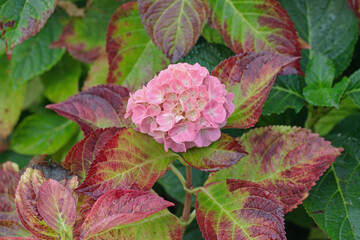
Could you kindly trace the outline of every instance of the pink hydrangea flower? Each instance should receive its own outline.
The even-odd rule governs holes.
[[[236,108],[232,102],[235,94],[226,92],[225,86],[216,77],[210,76],[208,70],[198,64],[192,65],[185,63],[179,63],[171,65],[156,76],[145,86],[141,89],[130,95],[127,107],[125,118],[131,117],[138,130],[151,136],[159,143],[164,144],[165,150],[171,149],[176,152],[184,152],[188,149],[194,147],[204,147],[208,146],[213,142],[219,139],[221,135],[220,128],[226,125],[227,118],[229,118]]]

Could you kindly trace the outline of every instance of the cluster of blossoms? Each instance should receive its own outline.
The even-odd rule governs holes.
[[[145,86],[141,89],[130,95],[127,107],[125,118],[131,117],[136,126],[138,131],[145,133],[151,136],[159,143],[163,143],[167,152],[169,148],[176,152],[183,152],[195,146],[200,147],[208,146],[213,142],[219,139],[221,135],[220,128],[225,126],[227,119],[233,113],[235,108],[232,102],[235,94],[226,92],[225,86],[216,77],[210,76],[208,70],[198,64],[192,65],[185,63],[179,63],[170,66],[166,69],[162,71],[156,76]]]

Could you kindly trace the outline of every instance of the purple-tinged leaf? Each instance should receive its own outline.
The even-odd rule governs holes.
[[[210,0],[210,6],[212,11],[211,22],[214,27],[222,36],[225,42],[230,49],[237,54],[248,52],[260,52],[266,50],[289,56],[297,57],[301,57],[301,46],[298,35],[292,22],[289,16],[281,6],[277,0],[244,1],[226,0]],[[285,72],[289,74],[302,74],[299,62],[297,61],[290,64],[287,68]]]
[[[181,154],[186,162],[193,167],[203,171],[212,172],[231,167],[239,161],[243,157],[247,155],[240,144],[232,137],[226,134],[222,134],[220,138],[216,142],[212,143],[209,147],[199,148],[192,148]]]
[[[327,168],[335,161],[336,157],[340,155],[342,149],[333,147],[330,142],[326,141],[310,131],[302,128],[282,126],[269,126],[269,127],[253,129],[237,139],[239,142],[249,154],[241,161],[232,167],[216,173],[211,174],[207,182],[218,181],[224,181],[231,178],[246,180],[262,184],[264,188],[276,195],[276,197],[282,204],[284,209],[284,213],[290,212],[300,204],[308,195],[308,193],[315,183]]]
[[[15,163],[10,162],[6,162],[1,165],[0,172],[0,180],[1,178],[0,185],[0,220],[13,221],[17,222],[19,220],[17,216],[16,210],[14,206],[15,200],[15,194],[17,185],[20,179],[19,166]]]
[[[207,21],[209,14],[208,1],[204,0],[176,0],[172,1],[162,0],[139,0],[139,8],[142,21],[148,34],[155,44],[170,60],[173,63],[186,55],[195,44],[201,34],[203,28]]]
[[[116,10],[110,21],[108,28],[106,49],[108,54],[109,64],[109,74],[107,80],[108,83],[113,83],[120,84],[129,88],[134,91],[140,88],[153,78],[153,76],[161,70],[166,68],[169,63],[166,57],[154,44],[147,34],[141,22],[137,1],[124,4]]]
[[[15,200],[17,213],[20,220],[24,227],[34,236],[41,239],[58,239],[57,233],[50,227],[45,223],[42,217],[39,213],[38,208],[36,202],[38,195],[39,189],[42,183],[46,181],[46,179],[42,171],[32,168],[28,168],[22,176],[16,191]]]
[[[231,117],[227,121],[227,128],[249,128],[255,125],[261,115],[261,111],[267,97],[276,78],[276,77],[283,68],[293,62],[298,58],[281,55],[270,52],[266,52],[256,53],[251,52],[231,57],[218,64],[212,72],[212,75],[218,78],[226,86],[227,90],[234,93],[235,95],[233,102],[235,106],[235,110]]]
[[[38,194],[37,203],[38,210],[40,214],[48,225],[58,233],[72,231],[72,227],[75,221],[76,217],[76,204],[75,199],[70,191],[64,186],[55,180],[49,179],[40,186]]]
[[[161,211],[139,221],[125,225],[119,225],[115,227],[108,231],[102,233],[93,237],[86,239],[97,240],[106,240],[110,239],[125,240],[142,240],[146,239],[171,240],[182,240],[182,228],[179,221],[177,217],[172,214],[166,209]]]
[[[251,182],[239,180],[228,180],[227,183],[219,182],[214,182],[206,185],[198,191],[195,205],[196,211],[196,218],[203,236],[207,240],[213,240],[224,239],[228,240],[243,239],[262,239],[285,240],[284,221],[284,216],[281,203],[276,199],[274,195],[259,184]]]
[[[70,174],[74,174],[84,179],[85,179],[87,173],[92,162],[104,146],[114,135],[120,128],[112,127],[114,128],[97,129],[93,131],[89,134],[82,140],[74,145],[69,152],[66,157],[62,164],[65,168],[69,170]]]
[[[28,237],[32,235],[25,229],[24,228],[19,221],[1,220],[0,221],[0,239],[5,239],[1,237],[8,237],[7,240],[12,239],[11,237],[18,237],[18,239],[27,239],[24,237]]]
[[[50,15],[52,14],[56,6],[57,0],[30,0],[22,1],[4,0],[1,1],[0,16],[0,29],[1,37],[5,40],[7,53],[10,58],[12,50],[11,49],[21,43],[25,40],[35,35],[42,29]]]
[[[81,239],[81,237],[82,225],[89,213],[92,207],[96,201],[88,196],[84,194],[79,194],[79,196],[77,204],[77,214],[74,226],[73,227],[73,235],[74,239]]]
[[[130,120],[125,120],[124,116],[125,112],[126,102],[129,95],[129,91],[127,88],[117,85],[107,84],[109,85],[102,85],[83,91],[63,102],[55,104],[47,105],[47,108],[54,110],[60,115],[76,122],[79,124],[85,135],[98,128],[115,127],[121,127],[130,125]]]
[[[92,236],[109,230],[119,225],[124,225],[136,222],[162,210],[170,206],[174,206],[174,204],[165,200],[157,195],[147,191],[137,190],[112,190],[101,196],[95,203],[84,222],[82,228],[82,237],[86,239]]]
[[[177,159],[179,156],[171,152],[165,152],[163,145],[156,142],[149,136],[136,131],[130,128],[128,129],[123,128],[113,136],[103,148],[91,165],[86,178],[79,188],[75,189],[78,192],[84,193],[95,199],[99,198],[103,194],[113,189],[124,189],[135,188],[149,190],[155,183],[167,170],[169,164]]]

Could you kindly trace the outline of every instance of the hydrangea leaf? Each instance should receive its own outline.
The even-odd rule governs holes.
[[[5,0],[1,2],[0,11],[0,27],[1,37],[5,40],[7,47],[7,53],[10,57],[11,53],[11,49],[21,43],[25,40],[35,35],[42,29],[50,15],[52,14],[55,8],[57,1],[55,0],[23,0],[17,1],[9,0]]]
[[[145,218],[170,206],[174,206],[174,204],[163,199],[155,194],[148,191],[136,190],[125,190],[122,189],[118,190],[113,190],[106,193],[97,200],[90,211],[82,226],[82,237],[86,239],[90,237],[107,231],[119,225],[124,225],[136,222]]]
[[[321,118],[319,120],[314,126],[314,131],[318,133],[319,133],[320,136],[324,136],[328,134],[334,127],[334,126],[342,120],[349,116],[354,115],[358,113],[360,113],[360,109],[357,105],[353,103],[353,101],[348,98],[346,98],[341,101],[339,105],[339,109],[333,109],[324,116]]]
[[[97,129],[92,132],[79,142],[74,145],[69,152],[66,157],[62,164],[65,168],[69,170],[70,174],[74,174],[84,179],[85,179],[87,173],[92,162],[104,146],[114,135],[119,129],[114,127],[113,128]]]
[[[65,100],[78,92],[79,79],[82,71],[80,63],[68,55],[64,55],[64,57],[49,71],[45,73],[41,76],[42,82],[45,88],[44,95],[52,102],[60,102]]]
[[[225,179],[234,178],[250,181],[262,184],[264,188],[275,194],[282,204],[284,208],[284,213],[289,212],[295,208],[307,197],[310,190],[315,184],[315,182],[340,154],[342,149],[333,147],[330,142],[326,141],[315,134],[302,128],[282,126],[269,126],[269,127],[253,129],[237,139],[249,155],[232,167],[212,174],[209,177],[208,182],[217,181],[225,181]]]
[[[359,107],[360,107],[360,70],[358,70],[349,77],[349,84],[345,92],[348,97]]]
[[[272,193],[264,188],[260,184],[239,180],[229,180],[227,183],[215,182],[208,184],[201,188],[197,194],[196,203],[196,218],[204,238],[208,240],[227,239],[231,240],[240,239],[278,239],[285,240],[284,221],[284,216],[281,204]]]
[[[58,239],[57,233],[49,226],[46,223],[39,213],[38,208],[36,202],[41,184],[45,182],[46,178],[41,170],[30,168],[28,168],[22,176],[16,191],[15,200],[17,212],[20,220],[25,228],[34,236],[40,239],[46,239],[53,240]]]
[[[63,233],[67,233],[72,231],[72,227],[75,221],[76,217],[76,204],[75,199],[67,188],[55,180],[49,179],[40,185],[37,200],[37,207],[40,214],[45,222],[53,229],[59,234]]]
[[[232,137],[226,134],[222,134],[220,138],[216,141],[212,143],[209,147],[198,148],[196,147],[189,149],[185,152],[181,154],[186,162],[193,167],[203,171],[207,171],[212,172],[231,167],[235,164],[242,158],[247,155],[240,144]]]
[[[297,112],[299,112],[305,104],[305,100],[302,94],[302,90],[305,85],[304,78],[299,75],[279,75],[276,79],[262,110],[262,114],[269,115],[274,113],[279,114],[283,113],[287,108],[293,108]]]
[[[358,21],[356,16],[348,6],[346,1],[340,0],[314,0],[310,1],[306,0],[279,0],[280,4],[285,8],[299,33],[300,37],[306,41],[312,47],[308,50],[303,50],[302,60],[302,64],[305,69],[309,61],[314,55],[315,52],[321,52],[330,58],[334,63],[336,70],[336,77],[340,76],[343,71],[348,67],[351,61],[355,45],[358,38]]]
[[[15,222],[15,227],[19,224],[16,224],[19,220],[17,216],[16,210],[14,206],[15,201],[15,196],[16,188],[21,176],[19,172],[19,168],[17,164],[8,161],[2,164],[0,170],[1,181],[0,182],[0,221],[10,221]],[[10,223],[6,223],[6,225],[13,225]],[[1,236],[1,230],[0,233]]]
[[[73,235],[74,239],[81,239],[81,237],[82,225],[89,213],[92,207],[96,201],[88,196],[84,194],[78,194],[79,198],[78,197],[77,208],[77,215],[75,223],[73,229]]]
[[[177,159],[178,155],[171,152],[165,152],[163,145],[155,142],[152,137],[135,131],[131,128],[127,129],[123,128],[113,136],[103,148],[91,165],[85,180],[76,192],[82,192],[96,199],[106,192],[113,189],[124,189],[135,188],[147,190],[151,188],[155,183],[166,171],[169,164]]]
[[[301,45],[298,39],[298,36],[294,26],[286,12],[276,0],[249,1],[221,0],[209,0],[212,11],[211,21],[215,28],[220,34],[229,48],[237,54],[247,52],[258,52],[266,50],[273,51],[277,53],[297,57],[301,57]],[[300,69],[300,65],[297,60],[290,65],[287,69],[287,73],[302,73]]]
[[[57,63],[61,58],[65,51],[62,49],[50,49],[49,45],[56,39],[58,38],[61,33],[62,26],[61,23],[61,19],[63,16],[61,12],[55,12],[50,18],[42,30],[35,36],[28,39],[14,49],[12,58],[10,62],[11,64],[10,68],[11,76],[13,79],[13,84],[16,88],[34,77],[47,71]]]
[[[2,55],[0,58],[1,65],[0,63],[0,98],[1,103],[0,108],[0,153],[7,148],[6,139],[12,131],[20,116],[21,111],[25,96],[26,90],[26,84],[23,84],[16,89],[13,88],[12,83],[12,79],[8,71],[9,67],[9,63],[7,60],[5,55]]]
[[[0,239],[5,240],[10,240],[15,239],[13,240],[22,239],[20,240],[30,239],[37,240],[34,238],[30,238],[31,234],[22,226],[20,222],[7,220],[0,220]]]
[[[82,88],[83,91],[95,86],[103,84],[106,84],[109,70],[109,66],[107,54],[103,53],[93,62],[90,68],[87,76],[84,82],[84,84]]]
[[[204,27],[202,34],[202,38],[203,36],[205,38],[207,42],[212,43],[216,43],[225,45],[225,43],[222,37],[216,30],[217,29],[212,28],[209,24],[206,24]]]
[[[359,20],[360,18],[360,1],[358,0],[347,0],[348,3],[355,13],[358,18]]]
[[[208,2],[205,0],[177,0],[173,1],[159,0],[139,0],[139,8],[142,21],[148,34],[155,44],[170,60],[173,63],[186,55],[193,47],[201,34],[203,28],[207,21],[209,14]]]
[[[99,128],[114,127],[112,126],[119,127],[130,125],[130,120],[125,120],[124,118],[126,102],[129,95],[129,91],[127,88],[117,85],[107,84],[109,85],[102,85],[83,91],[63,102],[56,104],[47,105],[47,108],[54,110],[60,115],[78,123],[85,134],[89,134],[93,130]]]
[[[316,53],[316,54],[311,60],[307,67],[305,81],[307,85],[303,90],[303,93],[306,100],[312,104],[318,106],[333,106],[337,108],[341,98],[344,92],[348,85],[348,80],[345,76],[342,81],[339,82],[332,87],[333,82],[335,75],[335,69],[332,62],[329,58],[324,55],[320,53]]]
[[[91,237],[86,240],[93,240],[107,239],[130,240],[157,239],[166,240],[181,240],[182,238],[181,227],[178,218],[172,214],[166,209],[163,210],[148,217],[142,220],[132,223],[125,225],[119,225],[108,231]]]
[[[118,8],[112,17],[108,28],[106,49],[108,53],[108,57],[110,65],[109,70],[109,74],[107,80],[108,83],[115,83],[120,84],[134,90],[140,89],[145,84],[158,72],[168,66],[169,62],[165,55],[157,48],[147,34],[141,22],[137,2],[131,2],[125,4]]]
[[[262,108],[273,84],[278,73],[286,66],[297,59],[296,58],[269,52],[263,52],[261,53],[247,53],[231,57],[218,64],[212,72],[211,74],[219,79],[225,85],[227,90],[235,94],[235,98],[233,102],[235,106],[235,111],[227,121],[227,127],[232,128],[248,128],[254,126],[260,117]]]
[[[106,28],[112,15],[116,8],[122,4],[124,0],[115,1],[111,0],[89,0],[89,7],[84,18],[75,18],[65,26],[61,35],[58,39],[54,39],[55,42],[52,43],[52,47],[60,48],[65,47],[67,51],[75,58],[81,61],[88,63],[92,62],[98,58],[102,52],[105,52],[106,36]]]
[[[34,114],[27,117],[18,125],[14,132],[10,145],[10,149],[18,153],[26,155],[32,155],[51,154],[62,148],[74,135],[78,131],[78,127],[74,123],[55,114],[42,113],[40,114]]]
[[[222,61],[227,58],[234,55],[232,51],[223,45],[204,42],[202,42],[195,45],[186,56],[179,60],[179,62],[185,62],[191,64],[199,63],[202,67],[206,67],[210,73],[215,67],[217,65]]]
[[[331,239],[338,240],[354,240],[359,238],[360,234],[359,226],[360,222],[359,216],[360,206],[359,192],[358,187],[360,184],[359,165],[360,161],[360,128],[359,115],[355,115],[347,118],[338,124],[327,138],[332,141],[335,146],[341,146],[345,149],[343,153],[320,179],[311,191],[309,196],[304,202],[305,207],[310,216],[314,219],[317,224]]]

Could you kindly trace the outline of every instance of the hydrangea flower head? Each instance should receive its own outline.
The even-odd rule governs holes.
[[[220,128],[226,125],[227,118],[229,118],[236,108],[232,102],[235,94],[226,92],[225,86],[215,77],[211,76],[206,68],[202,67],[198,64],[192,65],[185,63],[179,63],[171,65],[156,76],[145,86],[141,89],[130,95],[126,111],[125,118],[131,117],[138,130],[151,136],[159,143],[164,144],[165,150],[171,149],[176,152],[185,152],[186,150],[195,146],[200,147],[208,146],[213,142],[219,139],[221,135]]]

